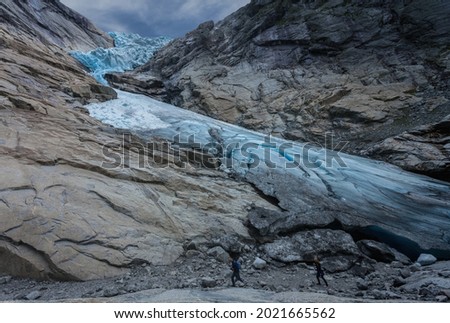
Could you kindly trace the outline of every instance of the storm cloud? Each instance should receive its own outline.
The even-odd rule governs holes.
[[[249,0],[235,0],[231,1],[215,0],[135,0],[131,1],[115,0],[62,0],[61,2],[90,19],[94,24],[105,31],[120,31],[130,33],[137,33],[143,36],[163,36],[178,37],[195,28],[201,23],[208,20],[219,21],[229,14],[251,1]]]

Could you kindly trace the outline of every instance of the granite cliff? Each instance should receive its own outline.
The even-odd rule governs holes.
[[[232,123],[285,138],[325,146],[325,133],[334,132],[334,143],[330,148],[344,151],[387,161],[409,170],[446,180],[450,180],[449,135],[449,78],[450,6],[448,2],[415,0],[397,1],[388,0],[356,1],[253,0],[247,5],[218,23],[207,22],[163,49],[147,64],[130,73],[121,76],[109,75],[111,83],[121,88],[158,97],[173,104]]]

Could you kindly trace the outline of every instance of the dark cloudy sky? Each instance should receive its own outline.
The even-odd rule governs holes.
[[[208,20],[218,21],[251,1],[249,0],[134,0],[129,1],[119,0],[61,0],[61,2],[90,19],[95,25],[105,31],[119,31],[140,34],[144,36],[165,36],[176,37],[181,36],[195,28],[201,23]]]

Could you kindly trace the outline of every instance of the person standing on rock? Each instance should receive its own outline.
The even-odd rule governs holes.
[[[328,284],[324,277],[324,271],[322,267],[318,258],[319,257],[315,257],[314,259],[314,263],[316,270],[316,277],[319,285],[321,285],[320,278],[322,278],[322,279],[327,287],[328,287]]]
[[[231,265],[231,269],[233,272],[231,278],[232,284],[234,288],[235,286],[236,281],[242,281],[240,282],[244,283],[240,276],[240,272],[241,264],[239,260],[239,256],[234,256],[232,259]]]

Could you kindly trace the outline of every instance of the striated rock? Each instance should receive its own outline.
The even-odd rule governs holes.
[[[392,138],[389,138],[376,145],[364,153],[368,156],[385,160],[405,169],[422,173],[444,180],[450,181],[450,114],[437,123],[422,126],[416,129],[401,134]],[[450,105],[446,104],[447,110],[450,110]]]
[[[284,212],[253,207],[248,214],[248,225],[254,234],[259,237],[269,236],[303,230],[309,228],[313,228],[324,227],[332,223],[335,219],[332,211],[312,210],[307,213],[299,212],[300,213],[288,212]]]
[[[0,121],[0,163],[2,170],[2,180],[0,184],[0,274],[44,279],[49,278],[61,280],[91,280],[123,274],[133,264],[146,263],[159,265],[171,263],[184,253],[184,243],[202,235],[208,241],[228,234],[250,239],[243,224],[250,201],[261,207],[274,208],[248,184],[233,181],[218,171],[196,169],[189,165],[168,167],[157,164],[165,161],[148,158],[151,162],[141,166],[138,161],[143,157],[134,147],[139,146],[139,139],[126,135],[91,118],[80,106],[87,103],[109,100],[117,97],[114,90],[96,83],[64,49],[94,47],[104,44],[90,33],[90,27],[82,24],[83,32],[73,28],[75,13],[51,11],[64,7],[57,1],[37,1],[23,2],[10,0],[1,2],[0,47]],[[117,149],[123,163],[112,168],[108,155],[109,149]],[[148,152],[151,156],[162,155],[162,145],[155,145],[155,151]],[[25,12],[30,26],[23,25]],[[36,31],[31,32],[35,22],[40,24]],[[34,17],[36,10],[42,15]],[[73,46],[72,41],[81,47]]]
[[[37,0],[24,2],[16,0],[3,0],[0,4],[0,25],[8,31],[16,33],[26,34],[38,40],[46,45],[52,44],[68,50],[79,50],[86,51],[100,47],[108,48],[113,46],[113,41],[111,37],[102,31],[98,29],[86,18],[71,9],[67,7],[58,0]]]
[[[13,111],[1,110],[0,136],[4,139],[0,148],[1,155],[0,162],[4,171],[4,180],[0,189],[0,208],[4,219],[1,223],[0,255],[9,261],[0,261],[0,272],[39,278],[51,277],[61,279],[94,279],[120,274],[133,262],[146,262],[154,264],[169,264],[184,252],[183,245],[185,241],[201,235],[210,240],[226,232],[248,237],[243,222],[248,201],[270,208],[270,204],[259,197],[248,184],[235,182],[214,171],[198,171],[154,166],[143,168],[135,166],[111,169],[102,168],[102,163],[106,161],[101,149],[105,142],[119,145],[122,139],[115,134],[102,131],[102,125],[83,114],[66,109],[61,109],[61,117],[14,109]],[[136,153],[130,153],[131,160],[137,160]]]
[[[114,84],[129,83],[123,87],[136,92],[154,95],[140,79],[154,78],[165,83],[165,91],[158,88],[155,93],[167,102],[219,119],[280,137],[306,142],[312,142],[332,149],[370,156],[394,163],[406,169],[448,180],[448,130],[443,130],[439,139],[433,139],[433,130],[405,140],[404,134],[424,125],[439,123],[448,113],[449,89],[448,76],[450,65],[449,55],[446,47],[450,40],[449,3],[437,0],[429,1],[422,0],[403,2],[388,0],[367,3],[336,1],[253,1],[215,25],[211,22],[206,23],[160,50],[146,65],[116,80]],[[333,142],[326,135],[334,132]]]
[[[106,73],[104,77],[108,82],[112,86],[117,89],[135,93],[143,94],[155,98],[160,99],[164,98],[167,94],[165,89],[164,84],[161,80],[153,76],[145,75],[133,75],[130,73],[126,72],[124,73]]]

